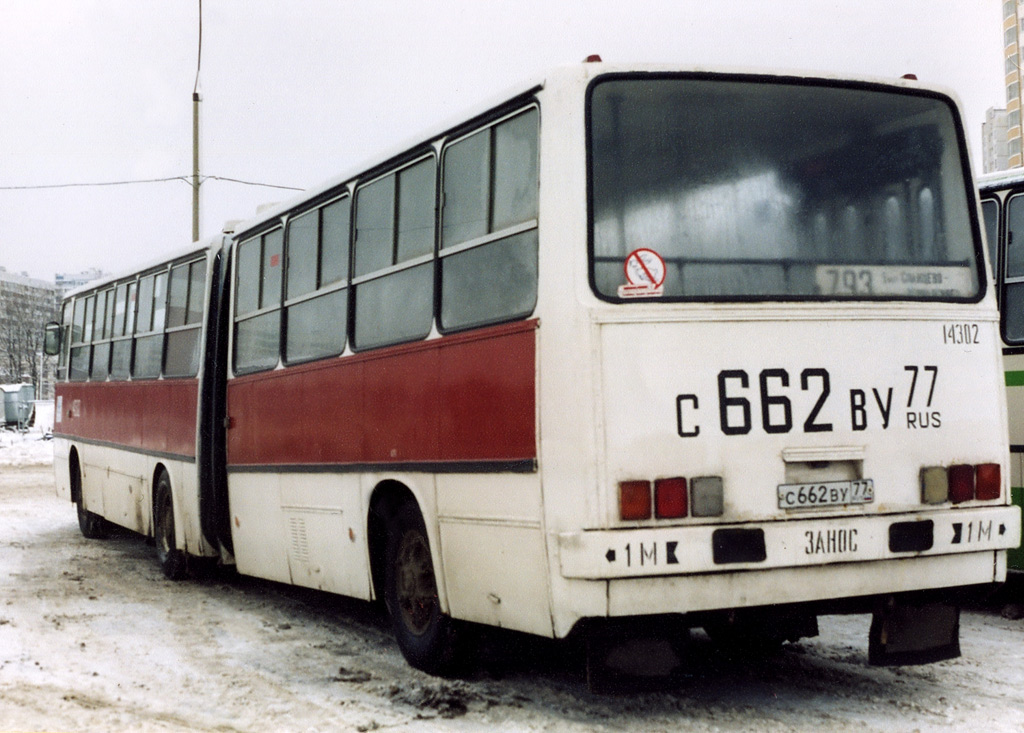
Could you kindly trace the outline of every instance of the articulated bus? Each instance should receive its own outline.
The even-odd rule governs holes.
[[[1024,300],[1017,302],[1024,294],[1024,251],[1024,195],[1024,171],[1017,170],[982,175],[978,181],[990,259],[995,273],[995,286],[1001,314],[1000,328],[1008,408],[1009,440],[1012,502],[1018,506],[1024,506]],[[1008,555],[1008,568],[1012,571],[1024,571],[1024,549],[1011,549]]]
[[[820,613],[872,613],[869,662],[915,663],[957,656],[961,597],[1005,579],[1007,550],[1020,542],[1020,513],[1010,502],[998,316],[958,105],[947,93],[910,81],[610,65],[598,61],[564,68],[178,255],[70,293],[47,335],[64,371],[56,393],[55,466],[58,494],[76,504],[83,533],[102,537],[114,523],[153,537],[164,573],[179,578],[193,558],[216,558],[247,575],[385,603],[402,652],[413,666],[441,675],[459,668],[474,624],[556,638],[583,634],[598,670],[623,636],[659,627],[668,635],[702,626],[715,640],[777,643],[815,634]]]

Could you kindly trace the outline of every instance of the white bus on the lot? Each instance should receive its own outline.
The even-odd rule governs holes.
[[[387,602],[401,649],[415,666],[441,673],[458,665],[466,621],[561,638],[577,630],[591,634],[591,659],[599,664],[623,633],[699,626],[723,641],[779,643],[816,633],[819,613],[873,612],[869,658],[878,663],[921,662],[959,654],[959,602],[966,591],[1005,579],[1007,550],[1020,542],[1020,512],[1010,504],[999,320],[958,105],[947,93],[913,82],[609,65],[598,61],[560,70],[241,225],[223,240],[75,293],[65,304],[67,380],[57,387],[58,490],[78,503],[84,532],[102,534],[102,521],[124,522],[155,536],[165,571],[179,576],[186,554],[218,556],[248,574]]]

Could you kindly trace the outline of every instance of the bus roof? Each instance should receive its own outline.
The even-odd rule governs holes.
[[[979,190],[984,191],[997,189],[1024,182],[1024,169],[1020,168],[994,172],[981,175],[976,178]]]
[[[410,151],[423,146],[475,118],[518,98],[531,94],[544,87],[543,80],[514,87],[463,114],[432,126],[424,133],[419,134],[366,159],[339,175],[334,176],[281,202],[267,206],[258,211],[255,216],[240,223],[235,233],[243,235],[269,221],[277,219],[284,213],[301,206],[305,202],[337,189],[368,171],[380,167]]]
[[[106,276],[77,287],[69,291],[63,296],[62,300],[95,290],[132,276],[188,256],[209,250],[222,245],[224,233],[202,241],[192,243],[186,247],[182,247],[163,254],[158,258],[154,258],[143,262],[138,266]]]
[[[334,190],[340,193],[343,186],[366,172],[379,168],[408,152],[422,147],[467,123],[515,100],[540,91],[553,79],[569,77],[588,79],[607,73],[681,73],[737,75],[784,79],[810,79],[861,83],[929,90],[950,97],[960,110],[959,98],[950,90],[905,78],[861,77],[803,70],[767,70],[755,68],[683,66],[664,64],[634,64],[608,63],[597,61],[556,67],[542,77],[516,85],[459,115],[432,126],[422,133],[367,159],[343,172],[281,202],[269,205],[238,225],[233,236],[242,237],[287,213]]]
[[[365,160],[361,163],[282,202],[266,206],[249,219],[233,222],[233,230],[226,227],[224,232],[165,254],[140,265],[94,281],[69,291],[65,298],[105,286],[136,273],[142,272],[221,244],[224,236],[243,236],[288,212],[343,186],[366,172],[380,167],[410,151],[425,145],[508,103],[540,91],[554,78],[572,78],[588,80],[599,75],[611,73],[682,73],[736,75],[784,79],[812,79],[862,83],[930,90],[950,97],[959,108],[959,99],[950,90],[908,79],[861,77],[803,70],[771,70],[737,67],[682,66],[665,64],[645,64],[611,63],[597,61],[556,67],[544,76],[521,83],[441,123],[433,125],[424,132]]]

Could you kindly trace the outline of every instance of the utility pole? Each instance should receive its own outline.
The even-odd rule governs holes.
[[[192,96],[193,102],[193,146],[192,187],[192,241],[198,241],[200,237],[199,222],[200,216],[200,114],[201,94],[197,86]]]
[[[197,68],[192,98],[193,110],[193,151],[192,182],[192,242],[198,241],[200,236],[200,117],[201,92],[199,86],[199,78],[201,66],[202,31],[202,0],[198,0],[198,35]]]

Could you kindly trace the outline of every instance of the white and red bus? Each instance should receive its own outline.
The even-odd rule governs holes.
[[[560,638],[581,630],[701,626],[717,637],[780,641],[814,634],[819,613],[873,612],[869,658],[878,663],[918,662],[958,655],[960,591],[1004,580],[1007,550],[1020,541],[1020,512],[1010,505],[998,316],[958,105],[947,93],[914,82],[616,66],[596,62],[562,69],[180,255],[72,293],[65,302],[55,455],[58,493],[77,504],[84,533],[99,536],[111,522],[154,536],[165,573],[180,576],[190,556],[217,557],[249,575],[387,603],[402,652],[414,666],[442,674],[458,664],[467,622]]]

